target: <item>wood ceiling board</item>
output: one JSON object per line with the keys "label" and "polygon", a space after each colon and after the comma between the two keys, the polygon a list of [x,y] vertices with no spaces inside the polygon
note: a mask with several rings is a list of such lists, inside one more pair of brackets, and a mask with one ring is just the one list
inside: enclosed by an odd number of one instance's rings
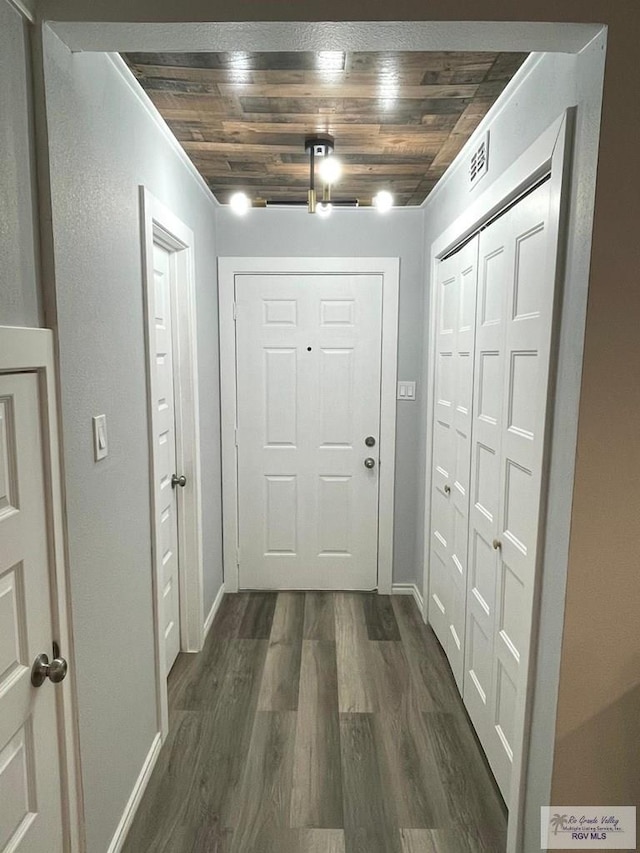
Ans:
{"label": "wood ceiling board", "polygon": [[308,184],[308,160],[304,150],[304,137],[316,133],[330,133],[336,137],[336,153],[343,161],[344,175],[334,195],[370,198],[381,188],[393,189],[397,204],[421,204],[523,62],[527,54],[386,52],[346,53],[339,51],[284,53],[239,53],[125,54],[126,61],[220,201],[226,201],[235,187],[273,200],[299,194],[303,202]]}

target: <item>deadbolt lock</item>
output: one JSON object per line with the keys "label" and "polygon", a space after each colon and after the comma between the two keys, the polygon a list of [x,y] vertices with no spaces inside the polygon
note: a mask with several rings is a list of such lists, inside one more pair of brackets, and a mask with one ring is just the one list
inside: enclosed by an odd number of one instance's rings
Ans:
{"label": "deadbolt lock", "polygon": [[365,440],[365,444],[367,447],[371,447],[375,446],[376,442],[375,438],[372,436],[368,436]]}

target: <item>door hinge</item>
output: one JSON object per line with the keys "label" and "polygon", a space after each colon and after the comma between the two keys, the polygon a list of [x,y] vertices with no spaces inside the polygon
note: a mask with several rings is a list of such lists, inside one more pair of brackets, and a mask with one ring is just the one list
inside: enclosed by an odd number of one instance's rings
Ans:
{"label": "door hinge", "polygon": [[235,446],[238,447],[238,430],[237,426],[234,430],[234,436]]}
{"label": "door hinge", "polygon": [[235,322],[237,319],[238,309],[237,302],[234,302],[233,305],[233,318]]}

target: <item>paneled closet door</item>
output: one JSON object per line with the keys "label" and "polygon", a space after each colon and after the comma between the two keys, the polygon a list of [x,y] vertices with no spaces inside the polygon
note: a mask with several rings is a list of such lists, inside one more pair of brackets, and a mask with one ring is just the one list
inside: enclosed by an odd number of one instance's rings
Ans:
{"label": "paneled closet door", "polygon": [[456,680],[461,690],[464,668],[465,618],[466,605],[471,413],[477,272],[478,238],[474,239],[461,250],[439,264],[437,281],[438,291],[433,458],[429,619],[449,659]]}
{"label": "paneled closet door", "polygon": [[550,194],[548,182],[530,194],[481,234],[473,418],[470,550],[464,699],[503,795],[508,799],[514,755],[521,749],[523,731],[519,703],[526,688],[538,542],[545,425],[546,421],[557,245],[549,233]]}

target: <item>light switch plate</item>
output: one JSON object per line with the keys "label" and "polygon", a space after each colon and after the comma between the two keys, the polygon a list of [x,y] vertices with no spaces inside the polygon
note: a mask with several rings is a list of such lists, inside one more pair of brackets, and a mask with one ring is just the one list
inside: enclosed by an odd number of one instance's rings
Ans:
{"label": "light switch plate", "polygon": [[95,461],[99,461],[108,455],[108,443],[107,438],[106,415],[102,414],[92,418],[93,424],[93,431],[94,451]]}
{"label": "light switch plate", "polygon": [[416,397],[416,381],[399,381],[397,391],[397,399],[404,401],[415,401]]}

